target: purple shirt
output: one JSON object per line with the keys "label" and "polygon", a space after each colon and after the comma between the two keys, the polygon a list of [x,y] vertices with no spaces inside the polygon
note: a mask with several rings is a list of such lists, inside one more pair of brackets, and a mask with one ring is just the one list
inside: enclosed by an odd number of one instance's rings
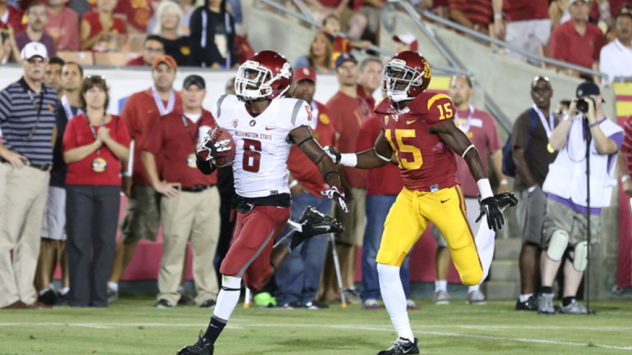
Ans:
{"label": "purple shirt", "polygon": [[[47,49],[48,57],[56,56],[56,48],[52,37],[44,33],[41,38],[38,42],[44,45]],[[28,36],[26,30],[15,36],[15,40],[19,50],[21,51],[28,43],[32,42]]]}
{"label": "purple shirt", "polygon": [[[587,208],[574,203],[570,198],[566,199],[557,195],[549,193],[548,198],[553,201],[563,204],[567,206],[573,210],[580,213],[587,213]],[[624,136],[623,132],[618,132],[608,136],[608,139],[613,140],[617,145],[619,151],[623,143]],[[615,161],[616,153],[608,155],[608,170],[612,169],[612,165]],[[590,214],[595,215],[600,215],[601,211],[601,208],[590,208]],[[600,123],[604,122],[608,118],[605,118],[598,122]],[[584,139],[585,137],[585,131],[584,133]]]}

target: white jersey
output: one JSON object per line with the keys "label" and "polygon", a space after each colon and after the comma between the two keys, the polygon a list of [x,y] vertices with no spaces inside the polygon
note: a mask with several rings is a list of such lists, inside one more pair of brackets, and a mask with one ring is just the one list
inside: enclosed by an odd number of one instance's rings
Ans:
{"label": "white jersey", "polygon": [[296,128],[302,126],[310,126],[312,118],[310,105],[302,100],[286,98],[280,98],[273,100],[265,111],[256,117],[252,117],[245,107],[245,103],[233,95],[224,95],[219,98],[211,110],[217,124],[232,135],[236,149],[233,165],[235,188],[237,194],[243,197],[252,198],[263,197],[290,192],[288,185],[289,173],[286,163],[292,144],[289,140],[289,133]]}

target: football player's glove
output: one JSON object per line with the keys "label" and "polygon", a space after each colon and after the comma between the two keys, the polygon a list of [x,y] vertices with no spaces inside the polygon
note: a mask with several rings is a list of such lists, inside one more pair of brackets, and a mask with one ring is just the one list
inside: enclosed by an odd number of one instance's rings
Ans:
{"label": "football player's glove", "polygon": [[334,163],[334,164],[338,165],[340,163],[341,159],[341,154],[334,148],[330,146],[325,146],[323,149],[327,155],[331,158]]}
{"label": "football player's glove", "polygon": [[501,229],[505,222],[503,211],[508,207],[516,206],[518,202],[513,193],[506,192],[479,201],[480,207],[480,214],[477,219],[476,222],[480,221],[486,215],[488,227],[495,232]]}
{"label": "football player's glove", "polygon": [[211,137],[211,131],[202,142],[197,151],[197,156],[207,161],[221,157],[227,156],[229,151],[232,149],[229,139],[225,139],[217,141],[221,133],[218,129]]}
{"label": "football player's glove", "polygon": [[325,191],[321,192],[321,194],[332,200],[334,200],[338,205],[338,207],[346,213],[349,213],[349,210],[345,200],[345,196],[344,189],[341,187],[332,186],[331,188]]}

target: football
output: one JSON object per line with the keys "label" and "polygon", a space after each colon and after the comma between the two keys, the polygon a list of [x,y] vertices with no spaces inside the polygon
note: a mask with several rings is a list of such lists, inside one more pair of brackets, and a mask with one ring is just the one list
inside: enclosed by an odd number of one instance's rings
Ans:
{"label": "football", "polygon": [[213,143],[220,142],[227,139],[230,150],[227,151],[224,157],[217,158],[212,160],[213,165],[220,168],[227,166],[231,164],[235,156],[235,144],[230,133],[220,127],[216,127],[209,135],[214,138],[212,140]]}

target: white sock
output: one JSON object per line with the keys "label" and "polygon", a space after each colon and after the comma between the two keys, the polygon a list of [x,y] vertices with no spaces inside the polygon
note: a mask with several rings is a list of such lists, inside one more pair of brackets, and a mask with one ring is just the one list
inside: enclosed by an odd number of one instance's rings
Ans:
{"label": "white sock", "polygon": [[216,305],[214,309],[213,316],[222,320],[228,321],[232,313],[236,307],[239,300],[241,288],[241,278],[222,275],[222,288],[218,295]]}
{"label": "white sock", "polygon": [[179,293],[184,293],[184,287],[182,286],[178,286],[177,291]]}
{"label": "white sock", "polygon": [[481,282],[485,280],[488,276],[491,265],[493,259],[495,246],[495,232],[489,228],[484,220],[480,226],[475,238],[475,242],[480,261],[483,268],[483,276]]}
{"label": "white sock", "polygon": [[480,287],[480,285],[476,285],[472,286],[469,286],[468,291],[468,293],[476,292],[479,291]]}
{"label": "white sock", "polygon": [[407,305],[406,298],[401,281],[399,276],[400,268],[395,266],[387,265],[378,263],[377,268],[379,277],[380,289],[383,301],[399,337],[405,338],[413,342],[414,336],[410,324],[407,312]]}
{"label": "white sock", "polygon": [[528,301],[529,298],[533,296],[533,293],[529,293],[531,294],[522,294],[519,296],[519,300],[520,302],[524,302]]}
{"label": "white sock", "polygon": [[39,295],[41,296],[45,293],[49,291],[48,287],[47,289],[42,289],[44,290],[39,291]]}
{"label": "white sock", "polygon": [[62,296],[67,294],[69,291],[69,287],[65,287],[61,289],[60,292],[60,293]]}
{"label": "white sock", "polygon": [[435,291],[447,291],[447,280],[436,280],[435,283]]}
{"label": "white sock", "polygon": [[112,289],[114,292],[118,292],[118,283],[110,282],[108,282],[108,288]]}
{"label": "white sock", "polygon": [[55,290],[55,288],[53,284],[54,283],[50,283],[49,285],[49,289],[51,290]]}

